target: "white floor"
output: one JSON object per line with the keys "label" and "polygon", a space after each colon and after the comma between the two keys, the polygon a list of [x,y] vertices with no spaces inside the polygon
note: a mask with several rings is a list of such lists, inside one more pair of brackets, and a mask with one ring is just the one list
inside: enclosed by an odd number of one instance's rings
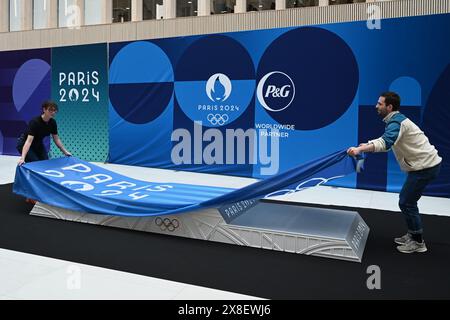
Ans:
{"label": "white floor", "polygon": [[[260,298],[154,278],[55,259],[2,249],[0,247],[0,300],[5,299],[145,299],[174,300],[227,300],[258,299]],[[337,205],[350,207],[369,208],[397,211],[398,194],[390,193],[329,187],[322,186],[276,198],[285,201]],[[98,164],[111,170],[137,179],[158,182],[174,182],[239,188],[252,183],[254,179],[156,169],[144,168],[107,164]],[[422,197],[419,203],[421,213],[450,216],[450,198]],[[18,157],[8,156],[0,156],[0,184],[12,183]]]}
{"label": "white floor", "polygon": [[258,299],[254,297],[170,281],[123,272],[50,258],[8,250],[0,249],[0,299],[44,299],[61,300],[77,299],[138,300],[142,299],[151,300],[191,300],[195,299],[208,300],[227,300]]}

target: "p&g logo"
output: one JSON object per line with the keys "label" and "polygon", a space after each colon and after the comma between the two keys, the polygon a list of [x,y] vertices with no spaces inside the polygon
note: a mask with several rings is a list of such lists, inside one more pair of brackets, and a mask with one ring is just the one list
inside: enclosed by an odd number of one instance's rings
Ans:
{"label": "p&g logo", "polygon": [[287,108],[291,104],[294,99],[295,95],[295,86],[293,80],[286,74],[282,72],[278,71],[273,71],[263,76],[259,82],[257,88],[257,96],[258,100],[263,107],[267,110],[273,112],[279,112]]}

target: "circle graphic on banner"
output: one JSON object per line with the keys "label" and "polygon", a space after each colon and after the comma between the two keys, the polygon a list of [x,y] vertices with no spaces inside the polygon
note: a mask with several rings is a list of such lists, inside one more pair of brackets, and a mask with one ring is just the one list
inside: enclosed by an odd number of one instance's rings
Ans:
{"label": "circle graphic on banner", "polygon": [[270,44],[262,56],[257,71],[257,106],[263,108],[277,123],[295,125],[295,130],[312,130],[324,127],[334,122],[344,114],[352,103],[357,90],[359,79],[359,74],[357,62],[351,48],[337,35],[325,29],[314,27],[301,27],[287,32],[276,39]]}
{"label": "circle graphic on banner", "polygon": [[212,127],[227,126],[240,117],[251,103],[255,87],[255,74],[252,59],[244,47],[232,38],[222,35],[203,36],[193,43],[185,51],[178,62],[176,70],[175,89],[176,100],[187,117],[193,121],[201,122],[203,126]]}
{"label": "circle graphic on banner", "polygon": [[173,72],[171,62],[163,50],[153,43],[146,41],[137,41],[129,44],[122,48],[116,55],[112,61],[110,67],[109,81],[110,85],[110,98],[111,104],[116,112],[126,121],[137,124],[142,124],[150,122],[162,114],[170,102],[173,92]]}
{"label": "circle graphic on banner", "polygon": [[13,81],[12,92],[14,104],[17,111],[25,115],[28,114],[34,115],[41,112],[40,108],[43,100],[49,99],[50,95],[50,66],[46,61],[39,59],[30,59],[21,65],[17,71]]}
{"label": "circle graphic on banner", "polygon": [[282,72],[277,71],[273,71],[265,75],[259,82],[257,88],[257,97],[259,102],[266,110],[274,112],[279,112],[285,109],[290,106],[295,96],[295,85],[292,79],[286,74]]}

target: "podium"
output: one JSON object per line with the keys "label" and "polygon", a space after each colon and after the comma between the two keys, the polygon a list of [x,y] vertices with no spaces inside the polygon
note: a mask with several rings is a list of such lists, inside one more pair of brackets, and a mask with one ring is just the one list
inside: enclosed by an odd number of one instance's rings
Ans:
{"label": "podium", "polygon": [[[68,210],[51,206],[38,202],[31,211],[31,215],[106,226],[205,240],[258,248],[331,258],[357,262],[361,262],[370,229],[356,211],[348,211],[307,207],[289,203],[282,203],[267,201],[253,201],[244,205],[239,203],[217,209],[207,209],[183,214],[143,217],[128,217],[86,213]],[[233,219],[229,219],[231,212],[236,215]]]}

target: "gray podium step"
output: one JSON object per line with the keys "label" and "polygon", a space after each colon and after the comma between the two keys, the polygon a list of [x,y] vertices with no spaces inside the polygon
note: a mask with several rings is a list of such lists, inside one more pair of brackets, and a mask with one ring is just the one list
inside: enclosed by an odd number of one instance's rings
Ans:
{"label": "gray podium step", "polygon": [[227,223],[217,209],[209,209],[183,214],[148,217],[124,217],[85,213],[54,207],[41,203],[37,203],[29,214],[33,215],[61,219],[71,221],[137,230],[226,243],[273,250],[338,259],[361,262],[369,230],[367,225],[356,211],[347,211],[306,207],[288,204],[282,204],[264,201],[255,203],[241,212],[232,220]]}

